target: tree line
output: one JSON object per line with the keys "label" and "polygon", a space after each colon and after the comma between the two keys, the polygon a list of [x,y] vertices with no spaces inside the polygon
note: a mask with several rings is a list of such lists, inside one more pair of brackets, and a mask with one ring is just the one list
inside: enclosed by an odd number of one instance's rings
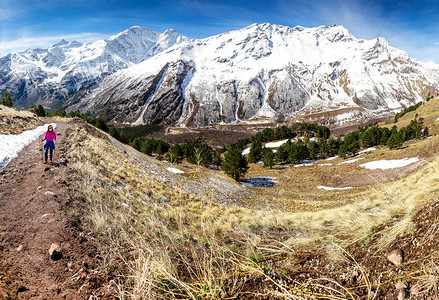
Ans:
{"label": "tree line", "polygon": [[[383,145],[387,145],[391,149],[400,148],[405,141],[421,138],[428,135],[428,128],[423,126],[423,119],[415,117],[409,125],[398,130],[396,126],[390,129],[374,124],[363,127],[337,138],[330,138],[330,131],[328,127],[318,124],[296,123],[289,127],[284,125],[276,128],[267,128],[257,133],[253,137],[239,140],[229,146],[214,150],[201,139],[187,141],[183,143],[171,145],[165,141],[145,138],[145,135],[161,129],[156,125],[144,125],[118,128],[99,125],[104,121],[81,116],[88,122],[108,132],[119,141],[130,145],[139,151],[149,155],[155,155],[159,159],[165,159],[173,163],[180,163],[184,158],[190,163],[210,167],[219,167],[228,175],[237,181],[245,174],[249,167],[248,163],[254,163],[262,159],[265,167],[272,168],[275,164],[298,163],[308,160],[322,159],[338,155],[343,158],[355,156],[361,148]],[[274,141],[281,139],[288,139],[288,141],[279,147],[275,154],[272,149],[263,147],[263,143]],[[243,149],[251,144],[250,152],[247,157],[242,154]],[[297,138],[297,143],[291,140]]]}
{"label": "tree line", "polygon": [[[33,107],[42,116],[78,117],[90,124],[106,132],[123,143],[131,145],[137,150],[150,156],[154,155],[159,159],[165,159],[173,163],[179,163],[185,159],[190,163],[202,166],[220,168],[228,175],[237,181],[245,174],[249,167],[247,163],[254,163],[263,159],[264,167],[272,168],[275,164],[298,163],[308,160],[322,159],[338,155],[343,158],[356,155],[361,148],[383,145],[387,145],[391,149],[400,148],[405,141],[428,136],[428,128],[423,126],[423,118],[414,118],[409,125],[398,130],[396,126],[390,129],[374,124],[363,127],[337,138],[330,138],[330,128],[319,124],[297,123],[290,126],[283,125],[276,128],[266,128],[249,138],[241,139],[226,147],[214,149],[204,142],[201,138],[172,145],[162,140],[144,138],[148,135],[163,128],[159,125],[145,125],[121,127],[108,126],[103,118],[93,118],[77,111],[66,114],[65,110],[58,110],[47,113],[41,105]],[[263,143],[288,139],[275,153],[272,149],[263,147]],[[251,144],[250,151],[246,158],[242,153],[243,149]]]}
{"label": "tree line", "polygon": [[[390,129],[374,124],[362,127],[343,136],[336,138],[328,138],[327,130],[321,128],[325,126],[313,127],[308,127],[300,125],[293,125],[290,129],[290,137],[299,137],[295,143],[289,137],[288,141],[280,146],[275,153],[269,148],[264,148],[261,141],[266,141],[262,132],[271,132],[268,128],[251,138],[252,143],[248,157],[248,161],[253,163],[264,159],[264,166],[271,168],[274,164],[297,163],[307,160],[312,160],[323,159],[337,155],[343,158],[354,156],[358,153],[360,149],[374,146],[385,145],[392,149],[400,148],[405,141],[422,138],[428,136],[428,128],[423,126],[423,118],[418,119],[416,115],[409,125],[398,130],[396,125]],[[300,132],[294,131],[298,128],[308,128]],[[243,144],[241,141],[236,147]],[[314,136],[316,139],[309,139]],[[321,131],[315,130],[320,128]]]}

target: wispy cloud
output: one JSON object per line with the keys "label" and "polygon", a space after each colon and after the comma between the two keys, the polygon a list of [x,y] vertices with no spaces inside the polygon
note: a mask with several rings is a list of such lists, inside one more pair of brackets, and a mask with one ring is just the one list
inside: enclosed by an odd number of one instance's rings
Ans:
{"label": "wispy cloud", "polygon": [[25,50],[29,48],[45,48],[49,47],[63,39],[70,41],[76,40],[76,41],[84,43],[94,42],[98,40],[103,39],[109,36],[97,33],[80,33],[78,34],[72,34],[52,36],[25,37],[13,40],[0,42],[0,55],[4,55],[10,52],[16,51]]}

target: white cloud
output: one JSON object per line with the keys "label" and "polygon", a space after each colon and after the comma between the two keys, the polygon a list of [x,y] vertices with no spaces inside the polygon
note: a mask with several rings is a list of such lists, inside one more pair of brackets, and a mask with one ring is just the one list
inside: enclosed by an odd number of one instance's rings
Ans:
{"label": "white cloud", "polygon": [[0,55],[2,56],[8,53],[16,51],[20,51],[25,50],[31,48],[47,48],[58,42],[63,39],[70,41],[76,40],[76,41],[84,43],[94,42],[98,40],[107,38],[110,35],[105,35],[97,33],[80,33],[78,34],[57,35],[51,36],[22,37],[14,40],[4,41],[0,41]]}

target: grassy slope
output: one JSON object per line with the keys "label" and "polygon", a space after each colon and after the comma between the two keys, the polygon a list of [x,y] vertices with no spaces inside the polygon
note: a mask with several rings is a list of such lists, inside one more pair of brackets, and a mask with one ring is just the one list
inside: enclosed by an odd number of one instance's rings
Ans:
{"label": "grassy slope", "polygon": [[394,125],[397,125],[398,129],[402,127],[407,126],[414,118],[417,113],[419,117],[424,117],[424,124],[429,127],[430,134],[434,134],[435,135],[439,133],[439,121],[436,120],[439,118],[439,98],[437,97],[428,102],[424,105],[422,105],[414,111],[408,113],[401,117],[396,124],[394,124],[393,117],[380,125],[390,128]]}
{"label": "grassy slope", "polygon": [[[332,166],[291,167],[283,170],[265,170],[258,164],[252,165],[247,177],[264,176],[276,177],[280,184],[272,188],[243,188],[220,173],[205,169],[189,169],[177,166],[187,172],[181,175],[168,172],[169,164],[141,154],[84,124],[70,133],[73,145],[71,166],[79,173],[77,186],[78,196],[84,197],[91,205],[90,222],[101,241],[107,255],[109,273],[116,275],[121,298],[214,298],[238,297],[242,298],[313,297],[323,294],[330,298],[364,296],[377,289],[376,281],[383,281],[380,292],[385,293],[393,292],[393,287],[387,283],[396,278],[396,274],[374,271],[360,261],[367,256],[360,250],[382,256],[403,236],[413,234],[414,215],[438,200],[439,159],[437,155],[439,136],[409,143],[407,148],[395,151],[383,148],[365,155],[363,160],[350,164],[336,165],[341,159],[321,163],[332,163]],[[368,161],[409,157],[420,157],[421,162],[401,170],[369,171],[357,166]],[[439,113],[432,112],[438,100],[432,100],[425,106],[426,124],[439,117]],[[316,189],[317,185],[334,186],[354,186],[352,190],[328,191]],[[356,272],[360,274],[357,282],[348,281]],[[411,113],[401,118],[401,122],[412,119]],[[415,111],[422,117],[424,106]],[[402,267],[398,279],[405,272]],[[418,279],[406,275],[413,282]]]}
{"label": "grassy slope", "polygon": [[21,111],[6,106],[0,105],[0,134],[18,134],[26,130],[30,130],[35,128],[43,123],[36,115],[28,111]]}

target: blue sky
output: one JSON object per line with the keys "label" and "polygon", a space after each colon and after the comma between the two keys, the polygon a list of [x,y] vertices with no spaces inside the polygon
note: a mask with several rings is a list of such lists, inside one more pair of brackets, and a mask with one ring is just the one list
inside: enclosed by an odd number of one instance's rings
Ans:
{"label": "blue sky", "polygon": [[28,48],[47,47],[63,39],[73,41],[90,42],[109,37],[135,25],[147,27],[158,32],[171,28],[190,38],[203,38],[230,30],[239,29],[254,23],[270,23],[291,26],[299,25],[309,27],[324,25],[342,24],[357,38],[371,39],[380,36],[385,38],[391,45],[406,51],[412,56],[423,61],[432,60],[439,64],[439,1],[424,0],[418,1],[393,1],[340,0],[322,1],[315,0],[239,1],[219,1],[159,0],[151,1],[77,0],[73,1],[61,0],[0,0],[0,56],[12,51],[24,50]]}

